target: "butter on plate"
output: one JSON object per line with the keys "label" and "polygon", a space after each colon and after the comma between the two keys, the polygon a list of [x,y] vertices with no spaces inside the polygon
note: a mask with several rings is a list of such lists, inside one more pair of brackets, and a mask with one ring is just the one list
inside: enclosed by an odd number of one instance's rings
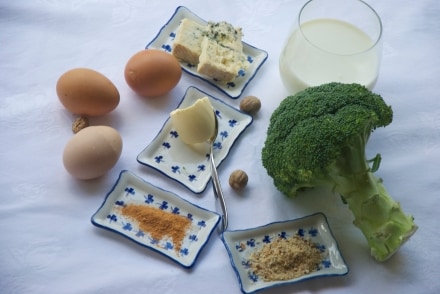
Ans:
{"label": "butter on plate", "polygon": [[215,120],[213,108],[208,97],[204,97],[195,101],[193,104],[188,107],[173,110],[170,114],[171,121],[181,140],[187,144],[195,144],[208,141],[214,134],[215,130]]}

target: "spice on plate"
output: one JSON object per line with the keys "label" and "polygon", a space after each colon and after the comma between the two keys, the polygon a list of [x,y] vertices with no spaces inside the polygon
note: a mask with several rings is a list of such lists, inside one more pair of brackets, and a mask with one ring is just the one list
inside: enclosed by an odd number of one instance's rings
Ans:
{"label": "spice on plate", "polygon": [[161,240],[167,237],[171,238],[173,242],[175,250],[179,252],[183,242],[183,240],[191,224],[191,220],[184,216],[170,213],[160,209],[144,205],[134,204],[128,204],[120,209],[121,213],[128,218],[130,218],[138,224],[140,230],[150,234],[153,239],[157,240]]}
{"label": "spice on plate", "polygon": [[267,282],[271,281],[290,280],[313,272],[319,269],[319,265],[323,258],[322,253],[313,242],[304,239],[297,235],[290,238],[279,238],[270,243],[265,244],[261,249],[252,253],[249,260],[251,268],[258,277]]}

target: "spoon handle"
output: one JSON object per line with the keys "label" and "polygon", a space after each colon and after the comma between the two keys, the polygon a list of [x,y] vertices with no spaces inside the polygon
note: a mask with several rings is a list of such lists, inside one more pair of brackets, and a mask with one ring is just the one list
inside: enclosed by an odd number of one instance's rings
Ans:
{"label": "spoon handle", "polygon": [[228,215],[226,207],[226,205],[223,193],[221,187],[214,159],[213,150],[213,145],[211,144],[210,160],[211,162],[211,175],[213,183],[214,196],[219,203],[221,208],[222,214],[222,222],[220,227],[219,228],[220,233],[221,233],[226,230],[226,229],[228,225]]}

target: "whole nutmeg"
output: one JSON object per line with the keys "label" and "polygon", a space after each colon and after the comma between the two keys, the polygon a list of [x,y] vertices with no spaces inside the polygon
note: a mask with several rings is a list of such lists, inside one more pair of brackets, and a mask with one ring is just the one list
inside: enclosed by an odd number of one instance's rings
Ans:
{"label": "whole nutmeg", "polygon": [[230,175],[229,179],[229,183],[232,188],[236,190],[240,190],[242,189],[247,185],[248,181],[248,175],[242,170],[238,170],[240,169],[233,171]]}
{"label": "whole nutmeg", "polygon": [[254,96],[247,96],[243,98],[240,103],[240,110],[242,110],[242,111],[252,115],[257,113],[261,108],[261,103],[260,99]]}

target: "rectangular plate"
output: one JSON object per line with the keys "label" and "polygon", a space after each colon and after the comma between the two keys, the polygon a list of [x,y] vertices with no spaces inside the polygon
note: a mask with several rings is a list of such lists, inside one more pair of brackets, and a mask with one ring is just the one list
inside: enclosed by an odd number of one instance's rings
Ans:
{"label": "rectangular plate", "polygon": [[[196,193],[200,193],[204,191],[211,177],[211,172],[209,162],[209,144],[199,144],[196,146],[191,146],[182,142],[173,128],[170,118],[168,118],[159,133],[147,147],[138,155],[137,160],[140,163],[151,167],[159,171],[170,178],[177,181]],[[220,100],[194,87],[189,87],[179,105],[178,108],[185,108],[191,105],[197,100],[204,97],[208,97],[216,113],[219,124],[219,131],[214,143],[214,156],[217,167],[226,158],[230,150],[240,135],[253,121],[252,116],[240,111]]]}
{"label": "rectangular plate", "polygon": [[[228,231],[224,232],[221,236],[230,258],[231,263],[239,281],[240,286],[243,293],[251,293],[266,288],[295,283],[303,280],[325,276],[336,276],[348,274],[348,269],[339,251],[338,246],[331,232],[325,215],[321,213],[317,213],[306,217],[287,221],[270,223],[264,226],[244,230]],[[311,241],[319,246],[325,257],[321,263],[319,270],[311,273],[291,280],[281,281],[266,282],[259,278],[251,269],[247,261],[252,253],[259,250],[266,244],[277,238],[284,238],[293,236],[298,235]]]}
{"label": "rectangular plate", "polygon": [[[212,85],[230,97],[234,99],[238,98],[242,93],[248,84],[249,84],[268,57],[268,53],[265,51],[252,46],[244,42],[243,43],[243,53],[246,55],[250,65],[245,72],[241,71],[239,76],[232,82],[226,84],[218,82],[209,77],[199,74],[194,66],[181,62],[182,69],[189,74],[201,79]],[[183,6],[179,6],[169,20],[160,30],[156,37],[146,46],[147,50],[149,48],[159,49],[171,53],[172,49],[172,45],[178,27],[182,19],[187,18],[206,26],[207,22],[192,12],[187,8]]]}
{"label": "rectangular plate", "polygon": [[[120,174],[119,178],[112,189],[107,195],[103,203],[91,219],[92,224],[98,227],[106,229],[124,236],[141,245],[149,248],[162,254],[187,268],[192,267],[202,249],[208,241],[214,229],[217,225],[220,219],[220,215],[195,205],[173,193],[159,188],[147,182],[128,171],[124,170]],[[157,208],[169,213],[179,214],[187,217],[191,219],[191,227],[188,231],[185,237],[181,248],[179,252],[174,249],[170,240],[154,240],[148,232],[141,231],[135,222],[126,217],[119,212],[119,208],[130,203],[135,204],[140,204]]]}

